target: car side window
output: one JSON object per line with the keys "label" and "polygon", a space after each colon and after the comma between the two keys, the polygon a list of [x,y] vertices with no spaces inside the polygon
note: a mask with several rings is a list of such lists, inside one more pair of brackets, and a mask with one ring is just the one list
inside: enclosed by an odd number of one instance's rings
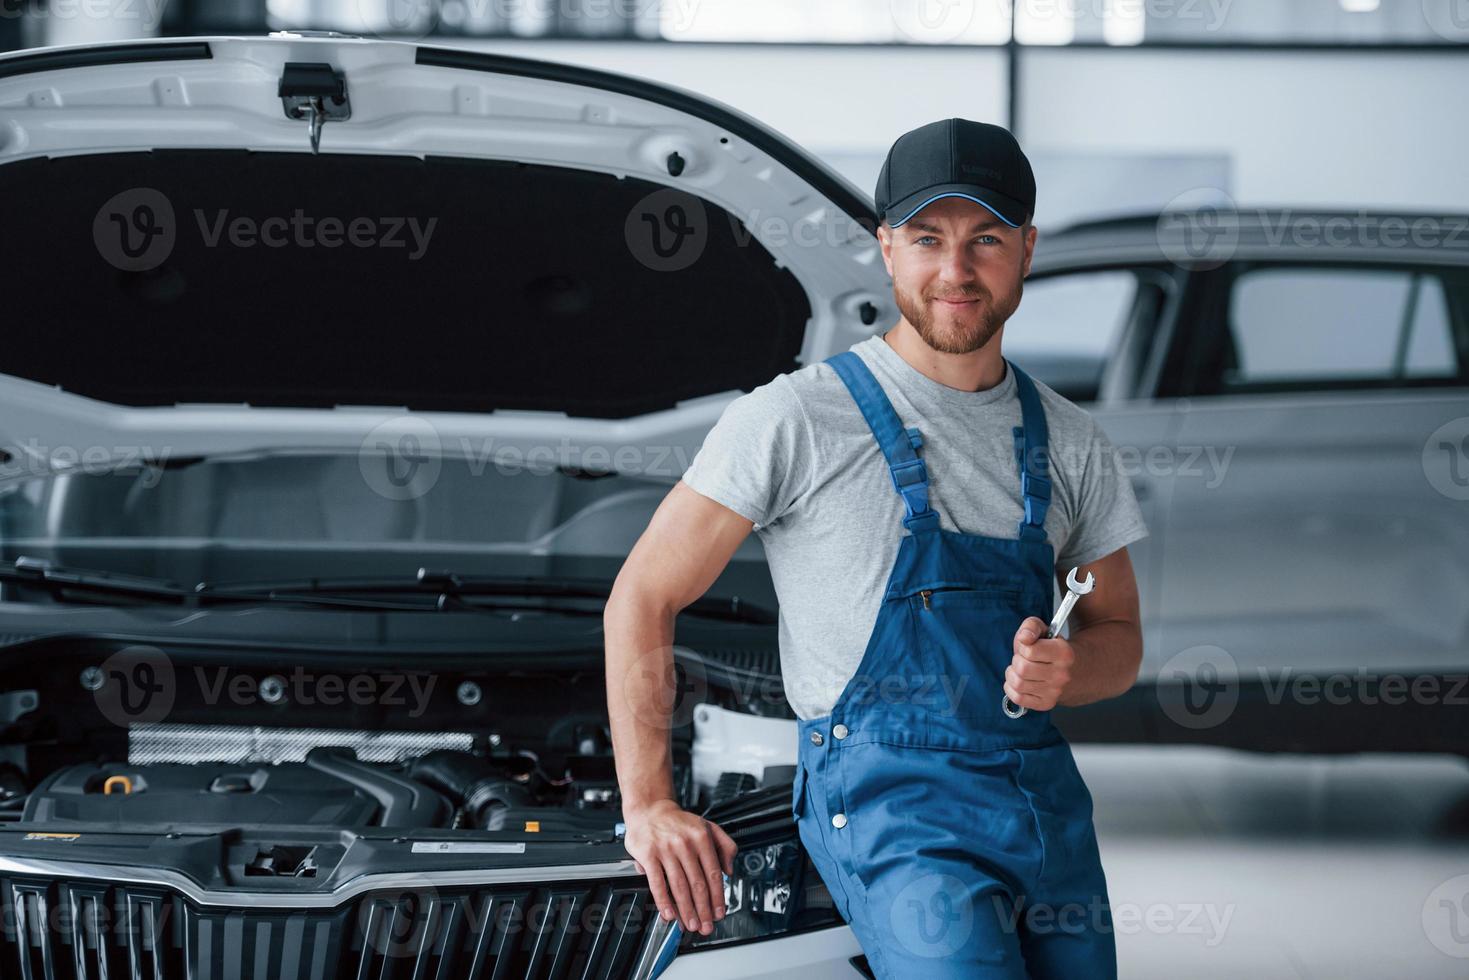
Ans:
{"label": "car side window", "polygon": [[1366,268],[1262,265],[1240,269],[1228,289],[1226,337],[1215,361],[1216,377],[1202,379],[1201,390],[1221,393],[1391,386],[1416,382],[1453,381],[1465,377],[1465,366],[1458,352],[1451,306],[1444,276],[1430,268]]}
{"label": "car side window", "polygon": [[1104,365],[1130,316],[1140,288],[1137,274],[1132,271],[1115,269],[1039,276],[1026,279],[1021,304],[1005,325],[1004,352],[1015,364],[1071,401],[1095,401]]}

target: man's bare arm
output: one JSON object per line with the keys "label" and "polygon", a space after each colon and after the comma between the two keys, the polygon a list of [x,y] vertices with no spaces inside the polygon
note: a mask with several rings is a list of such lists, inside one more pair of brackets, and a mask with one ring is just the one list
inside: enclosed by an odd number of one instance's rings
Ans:
{"label": "man's bare arm", "polygon": [[712,933],[712,923],[725,915],[721,870],[731,874],[736,845],[720,827],[680,808],[672,788],[670,733],[674,624],[677,613],[708,590],[752,528],[752,522],[679,481],[663,500],[620,571],[604,610],[608,711],[627,834],[623,842],[649,880],[656,903],[667,920],[677,915],[690,931]]}

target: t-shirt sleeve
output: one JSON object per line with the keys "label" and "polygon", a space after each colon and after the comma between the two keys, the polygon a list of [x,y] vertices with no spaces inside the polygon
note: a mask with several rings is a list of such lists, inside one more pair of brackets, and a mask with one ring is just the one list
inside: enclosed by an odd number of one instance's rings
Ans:
{"label": "t-shirt sleeve", "polygon": [[787,378],[783,374],[730,402],[708,434],[681,479],[692,489],[740,514],[759,528],[775,523],[812,483],[814,444],[804,412]]}
{"label": "t-shirt sleeve", "polygon": [[1058,567],[1067,568],[1084,565],[1102,558],[1148,534],[1131,482],[1121,469],[1115,448],[1098,422],[1092,418],[1091,432],[1081,474],[1078,513],[1065,544],[1057,557]]}

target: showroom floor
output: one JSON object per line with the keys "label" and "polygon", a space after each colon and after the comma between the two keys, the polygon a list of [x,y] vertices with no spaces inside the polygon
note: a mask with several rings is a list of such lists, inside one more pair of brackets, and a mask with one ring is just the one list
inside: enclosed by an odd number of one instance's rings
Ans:
{"label": "showroom floor", "polygon": [[1263,755],[1214,748],[1080,746],[1074,752],[1090,787],[1117,928],[1120,974],[1129,980],[1236,978],[1461,978],[1469,974],[1469,960],[1449,955],[1469,953],[1469,878],[1456,878],[1469,872],[1469,763],[1449,757]]}

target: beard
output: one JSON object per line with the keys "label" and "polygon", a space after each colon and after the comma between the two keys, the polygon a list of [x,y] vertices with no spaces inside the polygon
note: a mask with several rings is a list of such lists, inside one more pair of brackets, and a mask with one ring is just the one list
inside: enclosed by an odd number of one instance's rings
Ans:
{"label": "beard", "polygon": [[1018,308],[1023,291],[1023,278],[1011,293],[997,300],[991,298],[979,287],[936,294],[952,299],[973,299],[978,301],[976,307],[957,312],[937,306],[938,300],[934,296],[920,297],[899,288],[895,290],[895,298],[901,313],[930,348],[941,353],[967,354],[986,345]]}

